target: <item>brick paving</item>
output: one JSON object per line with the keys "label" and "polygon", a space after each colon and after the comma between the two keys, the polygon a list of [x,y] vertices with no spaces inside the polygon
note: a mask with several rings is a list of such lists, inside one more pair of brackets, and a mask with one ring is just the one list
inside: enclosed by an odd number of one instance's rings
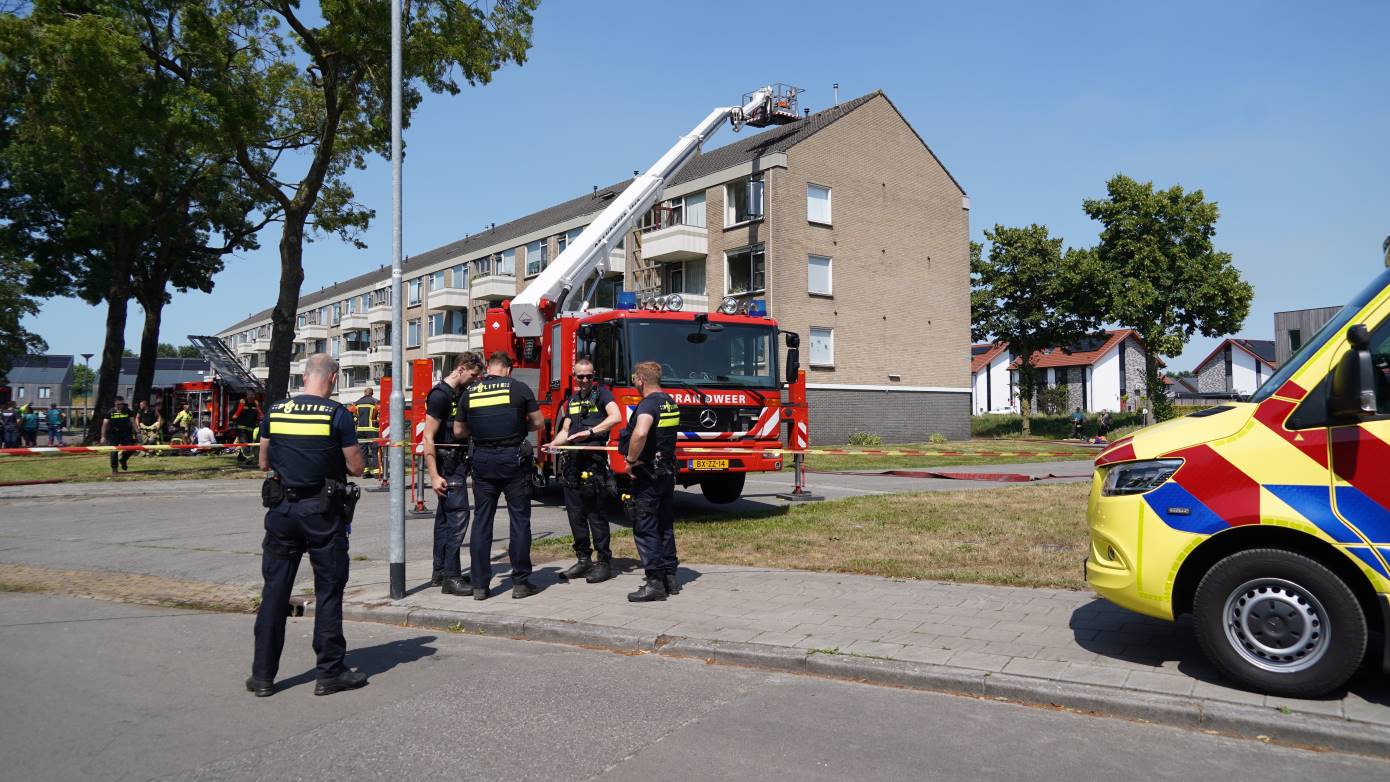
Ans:
{"label": "brick paving", "polygon": [[[527,600],[512,600],[506,578],[494,579],[492,599],[481,601],[444,595],[437,589],[417,586],[398,606],[568,621],[711,641],[735,641],[835,654],[883,658],[1030,677],[1057,683],[1076,683],[1320,715],[1390,726],[1390,693],[1381,674],[1363,670],[1345,692],[1318,701],[1268,697],[1228,687],[1201,654],[1186,620],[1175,623],[1153,620],[1112,605],[1087,592],[896,580],[877,577],[726,566],[682,565],[683,593],[664,602],[631,605],[624,596],[640,584],[635,572],[598,585],[559,582],[555,575],[568,561],[542,566],[534,578],[544,591]],[[349,602],[378,605],[388,602],[383,573],[355,572]],[[428,573],[428,562],[410,565],[409,573]]]}

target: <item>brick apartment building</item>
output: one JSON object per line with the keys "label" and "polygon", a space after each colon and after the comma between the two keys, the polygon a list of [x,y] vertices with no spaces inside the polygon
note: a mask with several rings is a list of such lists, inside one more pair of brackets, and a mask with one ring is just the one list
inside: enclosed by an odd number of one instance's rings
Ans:
{"label": "brick apartment building", "polygon": [[[897,442],[924,440],[932,433],[968,438],[970,414],[968,200],[963,190],[883,92],[874,92],[785,125],[746,137],[696,156],[668,186],[661,201],[613,254],[593,305],[608,308],[622,289],[646,295],[680,293],[687,309],[713,310],[725,296],[762,299],[782,327],[803,336],[802,361],[807,368],[814,441],[843,442],[853,431],[871,431]],[[485,310],[519,293],[625,187],[626,180],[405,260],[406,359],[432,358],[438,367],[465,350],[480,350]],[[343,367],[337,398],[349,402],[390,370],[390,270],[385,266],[301,297],[291,383],[296,386],[303,359],[314,352],[331,352]],[[271,334],[268,309],[218,333],[262,379]]]}

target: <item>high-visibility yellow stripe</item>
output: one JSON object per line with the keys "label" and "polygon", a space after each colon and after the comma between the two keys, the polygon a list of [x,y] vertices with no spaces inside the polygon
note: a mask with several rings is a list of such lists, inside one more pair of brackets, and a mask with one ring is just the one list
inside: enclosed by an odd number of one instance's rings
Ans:
{"label": "high-visibility yellow stripe", "polygon": [[485,398],[481,399],[477,398],[470,398],[469,405],[470,408],[477,408],[509,404],[510,400],[508,396],[498,396],[500,397]]}
{"label": "high-visibility yellow stripe", "polygon": [[329,436],[331,432],[331,427],[329,423],[302,423],[271,420],[270,427],[270,434],[318,436]]}
{"label": "high-visibility yellow stripe", "polygon": [[327,421],[331,422],[332,415],[329,413],[290,413],[279,411],[273,411],[270,415],[271,420],[291,420],[314,421]]}
{"label": "high-visibility yellow stripe", "polygon": [[503,387],[502,388],[472,391],[469,395],[473,398],[491,396],[495,396],[503,394],[509,394],[511,388]]}

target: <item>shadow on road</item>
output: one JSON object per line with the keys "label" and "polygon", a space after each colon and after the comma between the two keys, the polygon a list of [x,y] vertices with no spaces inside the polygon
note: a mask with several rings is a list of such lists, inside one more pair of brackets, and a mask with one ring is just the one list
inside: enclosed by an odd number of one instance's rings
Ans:
{"label": "shadow on road", "polygon": [[[369,678],[389,671],[397,666],[414,662],[437,653],[437,649],[428,645],[437,640],[436,635],[424,635],[361,648],[349,648],[345,661],[347,666],[366,674]],[[316,669],[310,670],[276,683],[277,691],[316,681]]]}

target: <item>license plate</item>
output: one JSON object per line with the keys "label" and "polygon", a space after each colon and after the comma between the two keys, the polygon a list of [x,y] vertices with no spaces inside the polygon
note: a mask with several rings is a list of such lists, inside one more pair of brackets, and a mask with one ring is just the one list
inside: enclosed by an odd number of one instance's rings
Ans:
{"label": "license plate", "polygon": [[695,470],[720,470],[729,468],[729,459],[694,459],[690,461],[690,469]]}

